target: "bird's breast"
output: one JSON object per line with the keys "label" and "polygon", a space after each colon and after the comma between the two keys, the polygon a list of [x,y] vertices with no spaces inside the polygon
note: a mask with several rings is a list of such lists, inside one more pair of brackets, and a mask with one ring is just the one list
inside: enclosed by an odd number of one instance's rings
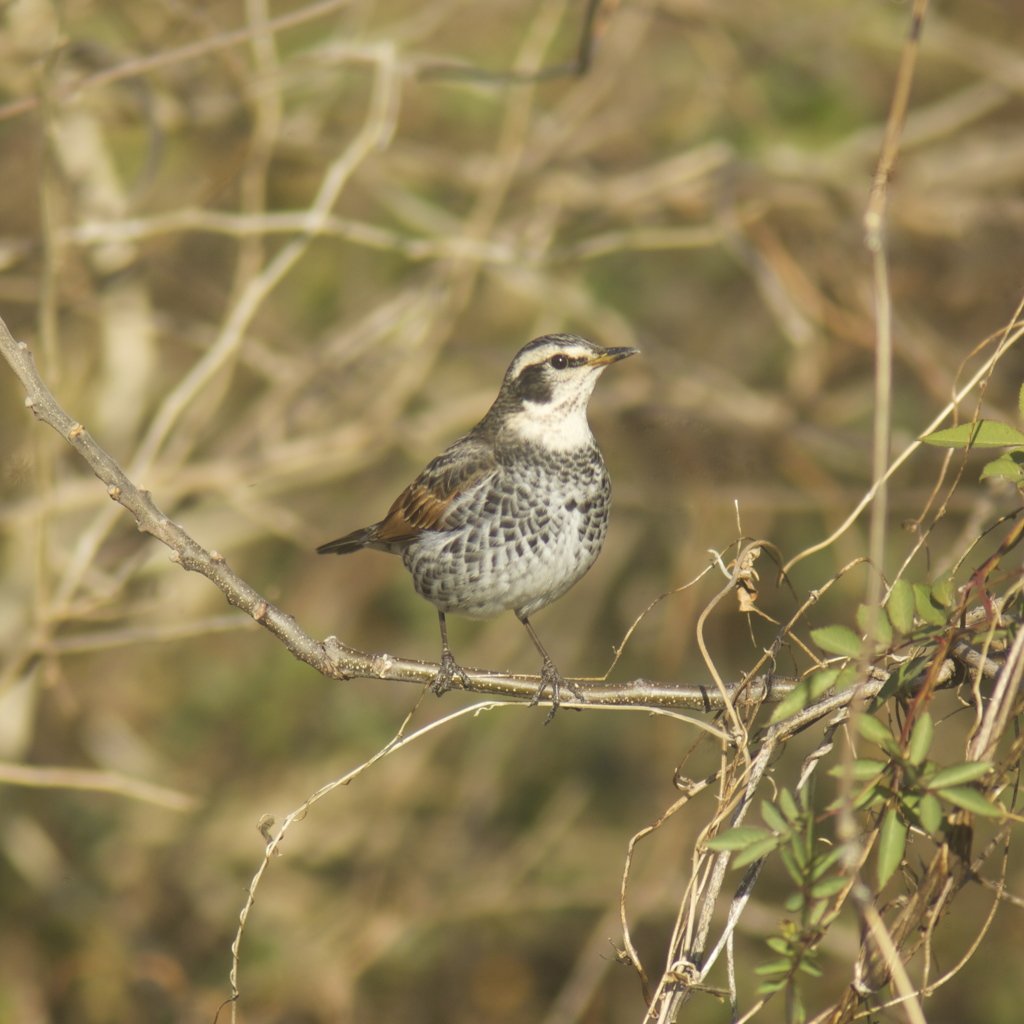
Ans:
{"label": "bird's breast", "polygon": [[568,452],[555,452],[523,446],[513,453],[499,453],[499,471],[462,495],[449,507],[444,530],[423,532],[402,553],[419,593],[443,611],[484,618],[510,609],[528,615],[561,596],[586,573],[598,555],[606,533],[610,498],[608,475],[596,446],[591,445]]}

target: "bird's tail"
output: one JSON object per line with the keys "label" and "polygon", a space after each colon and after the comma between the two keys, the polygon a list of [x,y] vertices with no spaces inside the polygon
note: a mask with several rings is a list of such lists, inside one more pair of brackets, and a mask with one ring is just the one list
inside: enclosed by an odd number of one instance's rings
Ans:
{"label": "bird's tail", "polygon": [[318,554],[348,554],[366,547],[372,541],[373,527],[367,527],[356,530],[345,536],[319,546],[316,550]]}

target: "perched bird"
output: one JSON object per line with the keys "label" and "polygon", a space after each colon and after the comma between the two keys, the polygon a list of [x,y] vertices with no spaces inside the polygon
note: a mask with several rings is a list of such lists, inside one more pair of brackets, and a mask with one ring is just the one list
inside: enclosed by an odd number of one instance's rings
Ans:
{"label": "perched bird", "polygon": [[[432,690],[440,695],[451,687],[456,675],[465,678],[448,645],[445,615],[449,612],[484,619],[512,609],[523,624],[544,662],[535,704],[550,686],[553,717],[564,681],[529,621],[529,616],[562,596],[589,570],[600,552],[607,529],[610,499],[609,476],[587,420],[587,405],[600,374],[607,366],[637,353],[631,347],[603,348],[573,334],[551,334],[532,340],[514,357],[491,409],[473,429],[435,458],[399,496],[381,521],[317,548],[319,554],[346,554],[366,547],[401,555],[418,593],[437,607],[442,643],[441,666]],[[566,683],[579,699],[584,695],[572,681]]]}

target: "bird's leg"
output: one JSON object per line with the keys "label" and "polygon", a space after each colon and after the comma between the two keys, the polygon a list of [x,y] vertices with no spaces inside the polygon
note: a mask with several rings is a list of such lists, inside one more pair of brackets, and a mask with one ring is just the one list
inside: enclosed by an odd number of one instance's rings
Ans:
{"label": "bird's leg", "polygon": [[544,724],[551,721],[560,705],[560,695],[562,684],[566,685],[578,700],[585,701],[585,697],[582,691],[575,681],[571,679],[564,679],[557,669],[527,617],[516,612],[517,616],[527,630],[535,646],[542,657],[543,661],[541,676],[541,682],[536,693],[530,703],[531,706],[536,705],[540,700],[546,687],[551,686],[552,706]]}
{"label": "bird's leg", "polygon": [[462,684],[467,683],[465,673],[455,661],[448,643],[445,614],[438,610],[439,623],[442,645],[442,652],[440,668],[431,687],[432,691],[435,695],[440,696],[452,688],[456,676],[460,677]]}

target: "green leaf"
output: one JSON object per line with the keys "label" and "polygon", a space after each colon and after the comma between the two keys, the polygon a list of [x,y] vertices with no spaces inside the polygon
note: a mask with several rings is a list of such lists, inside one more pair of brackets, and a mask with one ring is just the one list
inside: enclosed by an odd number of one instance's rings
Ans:
{"label": "green leaf", "polygon": [[[850,769],[853,781],[869,781],[881,774],[888,766],[888,762],[872,759],[862,758],[853,762]],[[828,770],[828,774],[834,777],[843,778],[846,773],[846,766],[837,764]]]}
{"label": "green leaf", "polygon": [[774,961],[754,967],[754,973],[760,975],[766,975],[787,972],[791,969],[791,962],[787,959]]}
{"label": "green leaf", "polygon": [[815,859],[814,865],[811,876],[814,880],[819,880],[843,855],[844,851],[842,847],[837,846],[831,849],[823,856],[819,852]]}
{"label": "green leaf", "polygon": [[1022,462],[1023,453],[1018,449],[1007,452],[984,466],[980,475],[980,479],[993,478],[1004,478],[1016,483],[1024,479],[1024,466]]}
{"label": "green leaf", "polygon": [[858,719],[858,730],[863,737],[887,752],[897,754],[899,753],[897,745],[888,727],[877,719],[867,714],[861,714]]}
{"label": "green leaf", "polygon": [[952,786],[958,786],[978,780],[990,772],[993,766],[991,762],[967,762],[950,766],[939,770],[932,775],[925,777],[922,781],[928,788],[934,790]]}
{"label": "green leaf", "polygon": [[910,659],[900,664],[897,671],[893,673],[878,694],[876,699],[883,703],[907,684],[908,681],[917,679],[928,664],[929,658],[920,657]]}
{"label": "green leaf", "polygon": [[[800,891],[789,895],[784,902],[784,908],[788,913],[795,914],[801,911],[804,905],[804,894]],[[797,881],[799,885],[799,879]]]}
{"label": "green leaf", "polygon": [[901,578],[894,583],[890,591],[886,607],[890,619],[895,628],[904,634],[910,633],[913,628],[915,605],[913,589],[909,582]]}
{"label": "green leaf", "polygon": [[787,1006],[787,1018],[788,1024],[805,1024],[807,1015],[803,1005],[800,990],[794,984],[789,993],[789,1002]]}
{"label": "green leaf", "polygon": [[850,664],[841,670],[836,680],[835,685],[836,692],[841,692],[851,687],[859,680],[861,675],[856,664]]}
{"label": "green leaf", "polygon": [[797,713],[811,703],[810,686],[810,679],[804,679],[774,708],[769,720],[770,725],[784,720]]}
{"label": "green leaf", "polygon": [[899,806],[903,809],[907,817],[915,818],[923,794],[907,789],[905,789],[898,793]]}
{"label": "green leaf", "polygon": [[731,861],[731,866],[735,868],[743,867],[760,859],[775,851],[784,840],[784,837],[770,836],[760,842],[753,843],[734,856]]}
{"label": "green leaf", "polygon": [[709,839],[704,844],[706,848],[716,851],[732,851],[741,850],[765,838],[768,834],[764,829],[753,827],[737,827]]}
{"label": "green leaf", "polygon": [[[890,795],[890,791],[884,786],[877,785],[868,787],[854,799],[853,804],[854,810],[866,810],[887,799]],[[830,809],[838,810],[842,800],[836,802]]]}
{"label": "green leaf", "polygon": [[973,423],[967,423],[928,434],[920,438],[923,442],[936,446],[961,449],[969,447],[975,448],[1004,447],[1024,445],[1024,435],[1014,427],[999,421],[980,420]]}
{"label": "green leaf", "polygon": [[861,653],[862,645],[860,638],[848,627],[841,625],[833,625],[810,631],[814,642],[823,650],[832,653],[852,657],[856,657]]}
{"label": "green leaf", "polygon": [[830,914],[828,902],[823,900],[815,903],[808,909],[807,916],[807,925],[812,928],[818,928],[822,926],[826,918],[834,918],[837,912],[833,910]]}
{"label": "green leaf", "polygon": [[765,799],[761,805],[761,816],[767,826],[775,832],[787,834],[790,830],[790,826],[780,811],[772,804]]}
{"label": "green leaf", "polygon": [[931,589],[932,599],[939,605],[945,608],[952,607],[954,597],[952,571],[947,571],[938,577],[933,583]]}
{"label": "green leaf", "polygon": [[826,693],[835,683],[840,673],[840,669],[825,669],[814,673],[808,678],[809,693],[812,700],[816,700]]}
{"label": "green leaf", "polygon": [[[892,629],[887,615],[884,609],[880,607],[874,611],[874,640],[885,647],[892,643]],[[868,634],[872,616],[872,610],[869,606],[862,604],[858,606],[856,617],[858,626],[863,634]]]}
{"label": "green leaf", "polygon": [[894,807],[890,807],[886,813],[880,832],[878,847],[877,875],[879,888],[884,887],[901,863],[905,851],[908,827],[900,818],[898,813]]}
{"label": "green leaf", "polygon": [[792,948],[789,941],[780,936],[771,936],[766,941],[767,946],[774,952],[782,956],[789,957],[792,953]]}
{"label": "green leaf", "polygon": [[[885,643],[891,642],[892,636],[892,628],[887,613],[883,607],[877,606],[874,610],[875,621],[874,626],[875,639],[880,642]],[[862,634],[868,634],[872,616],[872,607],[862,603],[857,607],[856,618],[857,624]]]}
{"label": "green leaf", "polygon": [[775,708],[769,720],[770,724],[782,721],[797,713],[830,689],[840,675],[839,669],[826,669],[815,673],[801,681]]}
{"label": "green leaf", "polygon": [[801,871],[805,870],[808,864],[810,858],[806,846],[806,837],[800,833],[795,832],[790,835],[788,847],[791,851],[795,860],[799,866]]}
{"label": "green leaf", "polygon": [[920,584],[913,584],[916,611],[919,617],[925,622],[931,625],[941,627],[946,624],[946,614],[932,603],[931,589]]}
{"label": "green leaf", "polygon": [[811,896],[816,899],[827,899],[839,893],[845,887],[847,883],[846,879],[840,876],[831,876],[814,884],[811,889]]}
{"label": "green leaf", "polygon": [[934,724],[929,713],[924,711],[915,723],[911,735],[908,750],[907,759],[911,765],[919,766],[923,763],[930,749],[934,733]]}
{"label": "green leaf", "polygon": [[814,977],[821,977],[823,973],[822,969],[814,963],[806,959],[803,959],[798,966],[798,970]]}
{"label": "green leaf", "polygon": [[953,787],[944,789],[938,791],[938,795],[949,802],[970,812],[983,816],[1001,818],[1005,812],[995,806],[980,792],[970,787]]}
{"label": "green leaf", "polygon": [[[757,988],[755,993],[759,996],[767,996],[772,995],[783,989],[787,986],[788,982],[787,978],[783,978],[778,980],[773,980],[762,982]],[[758,973],[756,967],[754,973]]]}
{"label": "green leaf", "polygon": [[937,797],[931,793],[926,793],[922,798],[918,808],[917,815],[923,829],[932,835],[938,832],[942,822],[942,812],[941,805]]}
{"label": "green leaf", "polygon": [[795,824],[801,819],[802,813],[800,808],[789,789],[784,788],[779,791],[778,805],[788,821]]}
{"label": "green leaf", "polygon": [[802,885],[804,881],[803,870],[797,860],[793,855],[792,850],[790,846],[781,846],[779,852],[784,866],[796,885]]}

